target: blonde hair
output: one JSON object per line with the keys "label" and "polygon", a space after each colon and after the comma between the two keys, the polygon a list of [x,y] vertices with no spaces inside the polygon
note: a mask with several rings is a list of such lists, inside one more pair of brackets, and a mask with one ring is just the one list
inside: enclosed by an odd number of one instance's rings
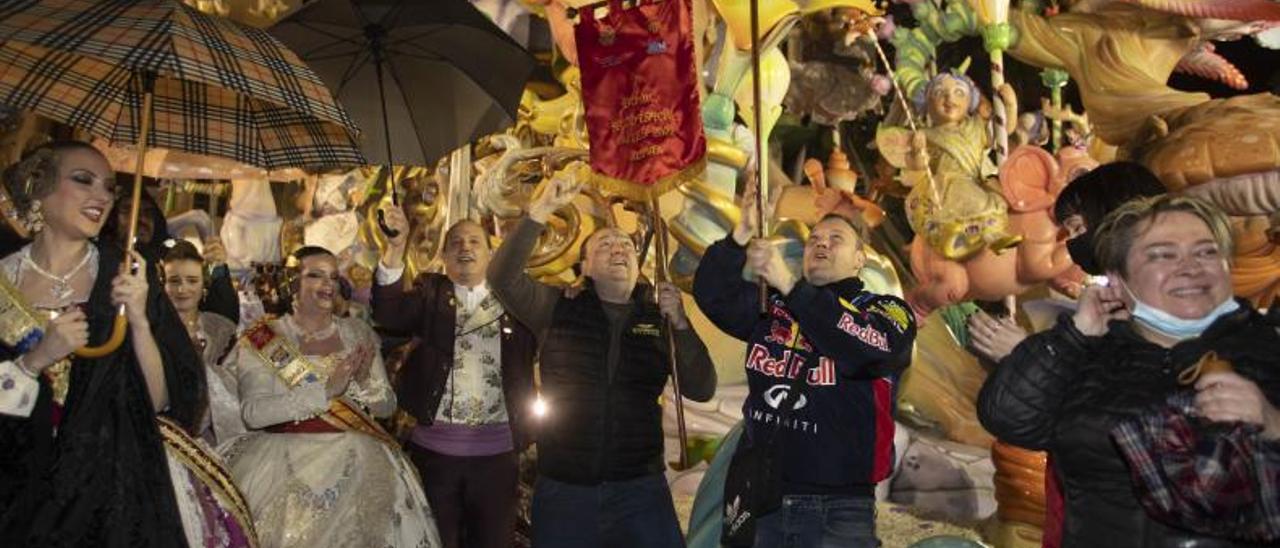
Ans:
{"label": "blonde hair", "polygon": [[1127,275],[1127,258],[1134,241],[1144,232],[1150,229],[1160,215],[1181,211],[1194,215],[1208,226],[1221,253],[1230,258],[1235,248],[1230,223],[1226,214],[1216,206],[1199,198],[1179,195],[1164,194],[1157,196],[1131,200],[1107,215],[1097,229],[1095,240],[1095,256],[1103,271],[1112,271]]}

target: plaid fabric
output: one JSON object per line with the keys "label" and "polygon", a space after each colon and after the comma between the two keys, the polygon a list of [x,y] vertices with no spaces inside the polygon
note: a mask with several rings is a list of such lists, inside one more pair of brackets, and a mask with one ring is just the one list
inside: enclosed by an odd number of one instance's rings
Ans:
{"label": "plaid fabric", "polygon": [[1194,391],[1183,391],[1169,398],[1167,406],[1123,422],[1112,430],[1112,436],[1129,464],[1136,493],[1149,515],[1168,524],[1208,535],[1257,542],[1280,541],[1280,444],[1264,441],[1260,436],[1261,426],[1239,423],[1227,424],[1209,423],[1193,415]]}
{"label": "plaid fabric", "polygon": [[355,139],[359,132],[323,83],[297,56],[265,32],[201,13],[174,0],[9,0],[0,5],[0,103],[27,109],[111,141],[115,145],[133,145],[138,139],[142,99],[140,79],[134,76],[144,72],[157,74],[150,145],[189,153],[219,156],[267,169],[348,167],[365,163]]}

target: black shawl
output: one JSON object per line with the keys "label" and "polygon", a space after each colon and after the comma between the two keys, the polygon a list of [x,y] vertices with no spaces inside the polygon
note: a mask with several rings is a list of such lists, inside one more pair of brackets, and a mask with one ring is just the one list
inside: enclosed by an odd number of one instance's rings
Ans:
{"label": "black shawl", "polygon": [[[162,442],[142,371],[132,349],[129,338],[118,350],[101,359],[74,359],[64,418],[54,443],[54,459],[43,480],[19,496],[14,512],[31,512],[25,519],[8,519],[0,544],[7,546],[78,547],[186,547],[186,543]],[[148,268],[148,316],[164,365],[170,405],[163,414],[192,431],[203,407],[205,388],[202,363],[168,298],[164,294],[155,269]],[[98,274],[88,305],[91,345],[100,344],[108,338],[116,312],[110,301],[111,281],[119,270],[122,254],[113,244],[101,244]]]}

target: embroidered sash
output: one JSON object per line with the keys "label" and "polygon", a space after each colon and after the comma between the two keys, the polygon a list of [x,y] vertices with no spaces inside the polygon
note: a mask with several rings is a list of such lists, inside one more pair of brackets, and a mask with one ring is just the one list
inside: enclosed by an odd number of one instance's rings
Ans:
{"label": "embroidered sash", "polygon": [[[264,318],[248,329],[241,337],[248,348],[263,361],[290,387],[295,387],[304,382],[318,382],[320,378],[313,363],[304,356],[296,345],[286,337],[280,335],[271,327],[269,318]],[[303,422],[320,421],[337,431],[363,433],[398,450],[399,444],[396,439],[386,432],[379,423],[346,398],[330,399],[329,410],[313,419]],[[299,430],[298,431],[324,431],[324,429]]]}
{"label": "embroidered sash", "polygon": [[43,329],[44,323],[36,313],[22,298],[18,291],[4,275],[0,273],[0,342],[14,349],[21,354],[25,353],[35,346],[43,336]]}
{"label": "embroidered sash", "polygon": [[249,543],[249,547],[258,547],[257,536],[249,506],[221,462],[212,456],[182,428],[165,417],[157,417],[157,422],[165,445],[172,455],[197,477],[199,481],[210,489],[218,500],[236,521]]}

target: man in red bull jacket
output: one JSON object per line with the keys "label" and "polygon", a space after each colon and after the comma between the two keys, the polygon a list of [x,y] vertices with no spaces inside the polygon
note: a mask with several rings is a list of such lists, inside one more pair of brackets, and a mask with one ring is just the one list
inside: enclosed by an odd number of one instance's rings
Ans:
{"label": "man in red bull jacket", "polygon": [[[709,247],[695,275],[693,294],[700,308],[721,330],[747,343],[746,361],[749,395],[742,407],[747,431],[742,443],[759,443],[775,433],[773,448],[781,474],[783,502],[779,510],[757,518],[755,546],[878,546],[875,534],[874,486],[889,476],[894,462],[894,384],[909,362],[915,334],[914,318],[902,299],[866,292],[858,274],[866,259],[864,244],[850,220],[831,214],[816,224],[804,247],[803,276],[796,280],[775,247],[753,237],[755,219],[745,207],[741,222],[731,235]],[[768,313],[761,315],[758,286],[741,276],[746,265],[769,284]],[[806,372],[785,418],[781,408],[794,377]],[[753,191],[743,201],[751,204]]]}

